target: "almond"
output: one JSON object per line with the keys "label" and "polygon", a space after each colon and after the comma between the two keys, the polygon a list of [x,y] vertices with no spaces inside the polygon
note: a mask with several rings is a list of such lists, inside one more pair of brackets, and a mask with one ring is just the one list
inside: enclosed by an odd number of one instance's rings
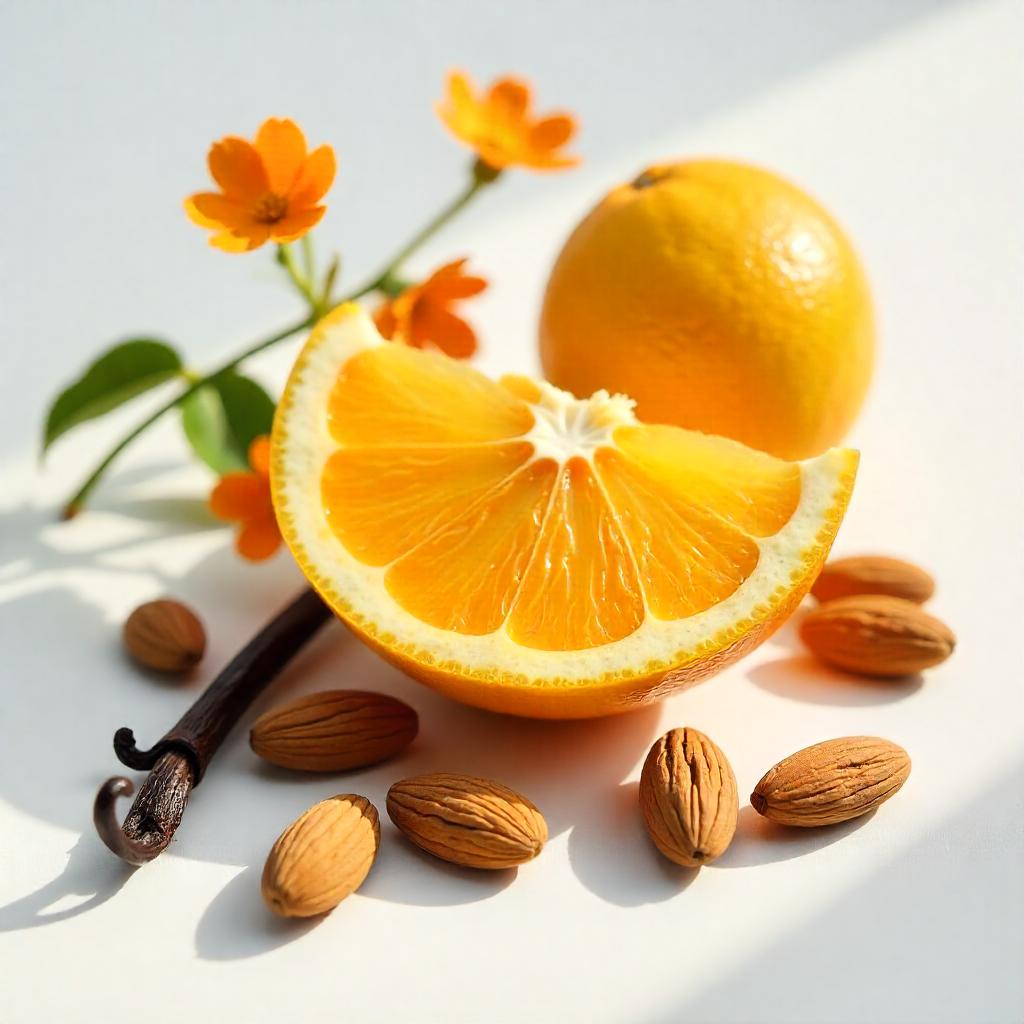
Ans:
{"label": "almond", "polygon": [[261,887],[264,900],[273,912],[284,917],[308,917],[326,913],[361,886],[373,864],[379,845],[379,820],[376,808],[364,797],[353,794],[341,794],[318,803],[303,814],[280,835],[270,852],[264,868]]}
{"label": "almond", "polygon": [[547,827],[543,816],[528,799],[499,783],[461,774],[433,773],[402,780],[392,786],[387,796],[387,811],[395,825],[417,846],[439,858],[459,865],[488,869],[501,869],[525,863],[538,855],[547,839]]}
{"label": "almond", "polygon": [[812,594],[820,603],[852,595],[872,594],[896,597],[922,604],[933,596],[935,588],[934,578],[924,570],[909,562],[884,556],[856,556],[831,561],[825,565],[811,589]]}
{"label": "almond", "polygon": [[910,774],[911,762],[907,752],[895,743],[877,737],[855,736],[826,741],[801,750],[775,765],[758,783],[749,800],[759,814],[780,824],[807,827],[835,824],[857,817],[873,810],[896,793]]}
{"label": "almond", "polygon": [[737,787],[731,766],[721,750],[704,734],[690,727],[670,730],[653,745],[643,767],[639,788],[640,807],[649,833],[657,849],[669,859],[683,866],[698,867],[714,860],[725,852],[736,830],[738,810]]}
{"label": "almond", "polygon": [[142,604],[131,613],[123,626],[122,637],[126,650],[143,667],[165,673],[185,673],[194,667],[204,656],[206,645],[206,633],[198,616],[184,604],[171,599],[159,599]]}
{"label": "almond", "polygon": [[315,772],[346,771],[375,764],[397,754],[412,742],[418,732],[418,716],[414,710],[399,700],[383,694],[352,690],[333,690],[307,695],[265,713],[253,725],[250,734],[250,745],[255,753],[279,767]]}
{"label": "almond", "polygon": [[945,661],[953,652],[956,641],[954,634],[946,625],[910,601],[887,596],[860,595],[830,601],[808,614],[800,624],[800,636],[807,646],[822,662],[847,671],[872,677],[900,677],[914,674]]}

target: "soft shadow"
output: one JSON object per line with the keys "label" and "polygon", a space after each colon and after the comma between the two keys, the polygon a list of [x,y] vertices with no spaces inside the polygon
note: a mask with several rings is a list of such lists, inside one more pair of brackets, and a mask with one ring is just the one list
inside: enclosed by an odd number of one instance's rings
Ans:
{"label": "soft shadow", "polygon": [[177,497],[155,498],[119,498],[115,497],[96,504],[95,511],[105,511],[153,523],[165,524],[170,532],[172,527],[179,527],[190,531],[216,529],[224,530],[224,523],[214,518],[210,512],[208,502],[205,498]]}
{"label": "soft shadow", "polygon": [[[260,898],[260,882],[262,869],[262,865],[247,867],[236,875],[209,904],[198,922],[195,938],[197,956],[204,960],[225,961],[258,956],[303,937],[324,920],[324,916],[304,919],[285,919],[273,914]],[[343,905],[332,913],[344,912]]]}
{"label": "soft shadow", "polygon": [[632,782],[614,787],[587,808],[569,836],[569,856],[572,869],[580,881],[598,897],[620,906],[635,906],[665,901],[679,895],[696,879],[700,869],[675,865],[658,852],[645,829],[638,802],[638,783]]}
{"label": "soft shadow", "polygon": [[358,892],[360,896],[402,904],[429,907],[453,906],[485,900],[499,893],[515,880],[519,869],[488,870],[463,867],[445,862],[421,850],[406,839],[395,829],[382,823],[381,845],[374,868]]}
{"label": "soft shadow", "polygon": [[806,653],[759,664],[751,668],[747,673],[749,680],[765,691],[790,700],[838,706],[869,706],[895,703],[910,697],[920,689],[924,679],[919,675],[893,679],[876,679],[854,675],[831,669]]}
{"label": "soft shadow", "polygon": [[740,807],[735,836],[725,853],[713,863],[715,868],[738,868],[755,866],[790,860],[813,853],[837,842],[864,826],[875,815],[873,811],[852,820],[834,825],[811,828],[790,827],[775,823],[761,816],[750,806]]}
{"label": "soft shadow", "polygon": [[[135,869],[114,857],[89,831],[80,836],[70,853],[69,859],[62,873],[38,889],[0,908],[0,932],[25,930],[61,922],[80,915],[100,906],[116,894],[133,875]],[[71,906],[49,910],[68,899],[76,900]]]}
{"label": "soft shadow", "polygon": [[[960,800],[945,818],[931,824],[917,840],[904,847],[896,843],[858,883],[813,906],[813,917],[792,926],[771,928],[756,947],[729,962],[728,970],[712,977],[702,991],[664,1000],[660,1010],[643,1018],[650,1024],[676,1024],[681,1021],[770,1020],[798,1024],[816,1024],[823,1021],[1024,1021],[1024,974],[1020,969],[1024,947],[1021,924],[1022,894],[1020,871],[1024,761]],[[875,979],[878,983],[862,984],[859,979]]]}

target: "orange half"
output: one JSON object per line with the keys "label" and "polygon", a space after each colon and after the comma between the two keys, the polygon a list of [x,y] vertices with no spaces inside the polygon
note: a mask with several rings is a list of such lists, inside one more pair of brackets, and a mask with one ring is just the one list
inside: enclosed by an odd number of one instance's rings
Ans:
{"label": "orange half", "polygon": [[281,532],[306,576],[341,619],[370,645],[409,674],[457,699],[494,710],[541,717],[583,717],[625,710],[710,676],[765,639],[795,608],[820,570],[845,512],[859,460],[856,451],[837,449],[801,463],[786,462],[719,437],[637,422],[629,399],[600,392],[582,401],[552,386],[517,377],[494,382],[461,361],[384,341],[362,309],[348,304],[320,322],[297,361],[280,404],[274,428],[270,477]]}

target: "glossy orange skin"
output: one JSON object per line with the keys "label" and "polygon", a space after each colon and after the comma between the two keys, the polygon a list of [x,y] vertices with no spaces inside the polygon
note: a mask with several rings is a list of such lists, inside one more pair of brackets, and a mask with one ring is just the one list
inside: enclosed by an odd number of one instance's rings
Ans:
{"label": "glossy orange skin", "polygon": [[631,183],[613,190],[576,228],[557,259],[547,287],[540,324],[540,348],[545,374],[555,384],[583,398],[602,388],[634,397],[639,418],[725,435],[788,460],[812,457],[839,443],[852,425],[866,395],[874,363],[875,329],[869,287],[856,254],[839,225],[807,194],[771,172],[728,161],[704,160],[651,167]]}

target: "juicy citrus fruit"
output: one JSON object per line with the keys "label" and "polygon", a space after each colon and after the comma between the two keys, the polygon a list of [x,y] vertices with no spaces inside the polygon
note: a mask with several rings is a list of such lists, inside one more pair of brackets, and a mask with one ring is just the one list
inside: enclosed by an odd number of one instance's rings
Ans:
{"label": "juicy citrus fruit", "polygon": [[540,333],[542,359],[547,379],[583,398],[599,389],[625,392],[636,400],[638,417],[724,435],[787,459],[815,456],[841,440],[859,411],[870,380],[874,348],[873,314],[867,282],[850,242],[827,212],[804,192],[768,171],[726,161],[694,161],[649,168],[631,183],[613,190],[579,225],[564,246],[552,272],[544,300]]}
{"label": "juicy citrus fruit", "polygon": [[551,386],[516,377],[497,383],[454,359],[381,340],[368,316],[351,304],[330,315],[315,328],[290,377],[275,422],[271,459],[273,498],[284,537],[309,580],[352,631],[409,674],[464,702],[495,710],[544,717],[579,717],[621,711],[707,677],[764,639],[794,608],[821,568],[843,515],[856,471],[857,453],[838,449],[803,464],[787,463],[729,440],[636,421],[627,398],[600,393],[583,402]]}

